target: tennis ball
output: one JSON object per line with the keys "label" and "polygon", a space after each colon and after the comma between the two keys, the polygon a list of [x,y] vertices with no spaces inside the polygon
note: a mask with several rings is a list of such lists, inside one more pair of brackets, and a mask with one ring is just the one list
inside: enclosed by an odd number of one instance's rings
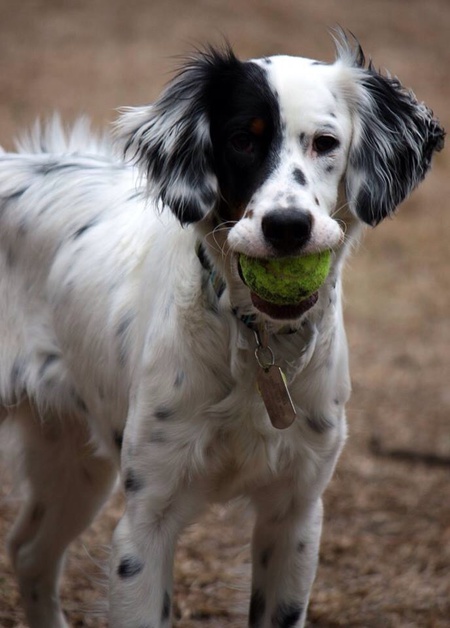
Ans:
{"label": "tennis ball", "polygon": [[299,303],[316,292],[324,282],[329,272],[331,260],[331,251],[327,250],[320,252],[299,257],[271,259],[255,258],[249,257],[243,254],[239,254],[239,265],[242,278],[251,291],[267,302],[279,305],[293,305]]}

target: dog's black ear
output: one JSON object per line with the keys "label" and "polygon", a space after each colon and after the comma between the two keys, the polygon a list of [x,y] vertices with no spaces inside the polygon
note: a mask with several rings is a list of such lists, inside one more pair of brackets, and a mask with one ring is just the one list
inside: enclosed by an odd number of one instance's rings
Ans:
{"label": "dog's black ear", "polygon": [[346,176],[346,191],[350,209],[363,221],[374,226],[387,216],[393,213],[395,209],[412,191],[424,177],[430,167],[433,152],[443,149],[445,132],[428,107],[417,101],[413,93],[403,88],[398,80],[376,72],[371,63],[365,70],[365,60],[361,47],[352,53],[356,80],[358,84],[357,96],[353,103],[354,123],[353,139],[349,155],[349,163]]}
{"label": "dog's black ear", "polygon": [[208,106],[211,84],[217,80],[217,75],[224,71],[229,64],[239,63],[228,47],[225,51],[209,49],[196,55],[187,61],[181,70],[155,103],[150,106],[124,109],[117,126],[119,134],[125,143],[125,154],[133,160],[147,177],[149,194],[162,204],[168,206],[183,224],[199,221],[214,207],[219,195],[218,184],[214,169]]}

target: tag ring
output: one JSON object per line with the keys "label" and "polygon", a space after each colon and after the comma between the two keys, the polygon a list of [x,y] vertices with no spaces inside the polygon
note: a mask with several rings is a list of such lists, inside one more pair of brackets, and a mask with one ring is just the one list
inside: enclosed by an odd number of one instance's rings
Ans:
{"label": "tag ring", "polygon": [[275,359],[274,354],[272,350],[269,346],[263,347],[258,345],[255,350],[255,357],[258,364],[262,369],[267,370],[275,364]]}

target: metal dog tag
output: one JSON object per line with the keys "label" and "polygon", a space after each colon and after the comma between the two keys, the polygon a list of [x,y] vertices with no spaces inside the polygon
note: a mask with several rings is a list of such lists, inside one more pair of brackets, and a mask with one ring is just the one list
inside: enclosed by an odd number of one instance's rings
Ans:
{"label": "metal dog tag", "polygon": [[264,368],[259,368],[257,375],[257,383],[259,392],[262,398],[272,425],[278,429],[285,429],[291,426],[296,417],[296,411],[291,398],[282,369],[274,364]]}

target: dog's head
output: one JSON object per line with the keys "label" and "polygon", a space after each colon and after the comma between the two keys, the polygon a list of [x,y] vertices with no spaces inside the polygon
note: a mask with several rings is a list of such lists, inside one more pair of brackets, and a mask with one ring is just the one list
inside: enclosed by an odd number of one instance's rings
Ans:
{"label": "dog's head", "polygon": [[190,59],[154,105],[126,110],[120,121],[120,130],[126,141],[126,153],[133,158],[148,178],[149,193],[163,205],[168,206],[183,224],[197,222],[215,230],[215,240],[231,266],[237,253],[263,258],[296,256],[328,249],[339,251],[349,222],[375,225],[392,213],[423,178],[429,168],[433,152],[443,147],[444,132],[430,110],[420,102],[396,80],[376,72],[371,64],[367,67],[359,44],[352,48],[343,35],[337,43],[338,56],[334,64],[326,64],[302,58],[279,56],[244,62],[239,61],[230,50],[208,50]]}

